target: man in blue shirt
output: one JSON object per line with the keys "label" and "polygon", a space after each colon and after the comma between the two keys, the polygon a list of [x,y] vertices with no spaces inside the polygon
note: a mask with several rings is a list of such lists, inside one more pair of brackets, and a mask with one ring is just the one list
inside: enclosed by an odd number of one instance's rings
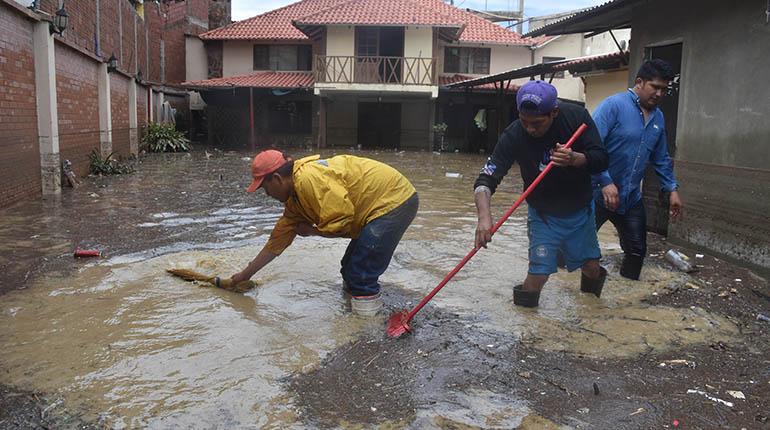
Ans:
{"label": "man in blue shirt", "polygon": [[669,193],[670,212],[672,220],[680,219],[682,212],[682,203],[677,191],[678,185],[673,174],[673,166],[668,151],[664,117],[658,106],[674,76],[669,64],[662,60],[654,59],[645,62],[638,71],[634,87],[625,92],[608,97],[597,108],[593,116],[610,158],[609,169],[593,176],[594,196],[596,204],[596,229],[600,228],[608,220],[614,225],[620,238],[621,247],[625,254],[619,274],[629,279],[638,280],[646,252],[646,218],[640,186],[648,165],[652,165],[660,181],[662,191]]}

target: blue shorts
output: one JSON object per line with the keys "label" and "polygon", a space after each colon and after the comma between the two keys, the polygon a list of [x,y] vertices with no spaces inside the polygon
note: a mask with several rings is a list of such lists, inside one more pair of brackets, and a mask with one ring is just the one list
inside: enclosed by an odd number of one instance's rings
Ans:
{"label": "blue shorts", "polygon": [[557,272],[557,251],[561,250],[564,256],[567,268],[570,272],[580,268],[589,260],[599,260],[601,256],[595,225],[594,205],[592,201],[590,206],[565,217],[557,217],[543,214],[530,207],[528,214],[529,259],[529,273],[536,275],[548,275]]}

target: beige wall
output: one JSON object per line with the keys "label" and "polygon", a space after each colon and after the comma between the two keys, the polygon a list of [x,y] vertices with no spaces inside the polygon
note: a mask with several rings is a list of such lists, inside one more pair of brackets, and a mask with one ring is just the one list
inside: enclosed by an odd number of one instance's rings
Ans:
{"label": "beige wall", "polygon": [[354,27],[350,26],[327,26],[326,43],[326,55],[331,56],[355,56],[355,32]]}
{"label": "beige wall", "polygon": [[524,46],[491,46],[490,74],[495,74],[526,66],[531,64],[531,52],[529,48]]}
{"label": "beige wall", "polygon": [[253,43],[243,41],[225,41],[223,44],[223,77],[250,74],[254,72],[253,67]]}
{"label": "beige wall", "polygon": [[[584,40],[583,55],[596,55],[614,52],[618,50],[618,48],[609,32],[605,32]],[[613,30],[612,32],[619,43],[625,42],[626,49],[628,49],[631,33],[630,28],[625,30]]]}
{"label": "beige wall", "polygon": [[208,72],[207,55],[203,43],[199,38],[187,36],[186,39],[186,54],[185,58],[186,72],[185,81],[193,81],[208,79]]}
{"label": "beige wall", "polygon": [[629,71],[625,70],[615,71],[600,75],[585,77],[586,84],[585,86],[586,108],[592,113],[600,103],[606,98],[614,94],[624,91],[628,88],[627,84]]}
{"label": "beige wall", "polygon": [[405,27],[405,36],[404,57],[425,58],[431,58],[433,55],[433,29],[430,27]]}
{"label": "beige wall", "polygon": [[[583,37],[579,34],[574,35],[563,35],[549,42],[535,51],[535,64],[543,63],[543,57],[556,57],[573,58],[580,57],[583,47]],[[585,97],[584,92],[584,85],[580,79],[572,77],[568,72],[564,72],[564,78],[554,78],[551,83],[556,87],[560,97],[580,101],[584,101]],[[550,79],[550,76],[546,76],[546,80]]]}

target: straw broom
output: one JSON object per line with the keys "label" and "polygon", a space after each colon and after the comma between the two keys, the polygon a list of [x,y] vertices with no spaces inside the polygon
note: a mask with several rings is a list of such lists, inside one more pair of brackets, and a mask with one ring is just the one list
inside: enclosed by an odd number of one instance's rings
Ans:
{"label": "straw broom", "polygon": [[167,272],[186,281],[197,281],[203,284],[201,286],[220,288],[231,292],[244,293],[251,290],[257,286],[256,282],[249,280],[240,282],[234,285],[232,283],[230,278],[225,279],[215,276],[209,276],[187,269],[167,269]]}

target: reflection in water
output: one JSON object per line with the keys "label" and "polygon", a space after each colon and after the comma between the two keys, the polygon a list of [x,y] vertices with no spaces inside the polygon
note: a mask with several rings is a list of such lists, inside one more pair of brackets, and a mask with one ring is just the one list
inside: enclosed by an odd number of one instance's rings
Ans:
{"label": "reflection in water", "polygon": [[[147,159],[136,175],[101,180],[67,195],[58,203],[21,205],[3,212],[0,260],[6,276],[24,277],[27,265],[46,269],[30,289],[5,294],[0,305],[1,382],[52,393],[111,427],[301,427],[303,417],[281,380],[288,375],[313,371],[330,352],[363,336],[375,339],[382,336],[385,314],[366,321],[346,313],[340,295],[339,262],[347,241],[299,237],[294,245],[256,277],[262,286],[244,296],[198,286],[167,276],[165,269],[178,266],[226,276],[240,269],[257,253],[282,209],[261,194],[244,193],[249,168],[242,154],[231,153],[208,160],[198,155]],[[696,308],[684,310],[646,306],[641,299],[667,285],[685,282],[676,274],[646,266],[641,283],[610,276],[601,300],[579,294],[579,273],[555,275],[547,285],[538,310],[513,308],[510,288],[527,274],[526,210],[520,209],[496,235],[489,248],[480,252],[431,303],[474,322],[467,330],[508,333],[511,339],[524,339],[540,349],[574,352],[590,356],[623,357],[706,341],[735,341],[734,324]],[[363,154],[392,164],[411,179],[421,196],[421,209],[382,280],[421,298],[470,250],[476,220],[471,185],[484,157],[465,154],[389,153]],[[523,400],[496,393],[474,390],[445,393],[443,401],[416,411],[413,421],[392,426],[473,428],[488,427],[557,428],[554,424],[532,414]],[[514,171],[493,198],[493,214],[499,216],[522,189]],[[111,259],[72,263],[70,251],[82,242],[108,248]],[[615,237],[603,230],[600,239],[614,243],[605,250],[618,253]],[[43,257],[61,264],[39,264]],[[420,313],[414,322],[420,330]]]}

